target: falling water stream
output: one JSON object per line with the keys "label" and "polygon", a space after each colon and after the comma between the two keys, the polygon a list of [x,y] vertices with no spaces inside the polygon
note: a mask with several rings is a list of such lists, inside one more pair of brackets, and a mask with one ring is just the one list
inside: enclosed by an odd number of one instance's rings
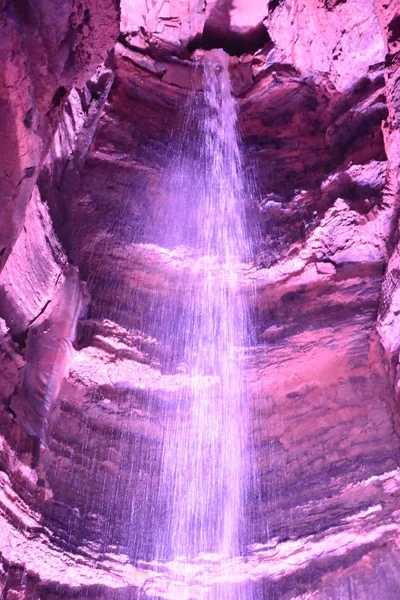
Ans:
{"label": "falling water stream", "polygon": [[[179,306],[173,315],[168,311],[160,318],[165,341],[171,349],[171,361],[178,354],[187,376],[187,383],[175,397],[176,409],[166,428],[163,448],[160,496],[164,502],[167,519],[165,530],[160,532],[156,555],[160,560],[168,558],[188,587],[180,592],[179,599],[198,597],[192,588],[200,567],[238,556],[243,522],[243,506],[247,483],[245,463],[248,405],[243,377],[238,358],[238,350],[245,345],[248,327],[246,303],[239,290],[238,274],[239,266],[249,255],[244,213],[245,192],[236,124],[236,107],[231,92],[227,56],[221,51],[215,51],[211,58],[204,59],[199,67],[203,74],[203,91],[200,101],[192,101],[185,120],[182,141],[172,157],[165,181],[168,197],[158,238],[161,244],[168,247],[184,247],[195,258],[192,269],[185,271]],[[201,598],[233,598],[232,594],[210,588]]]}

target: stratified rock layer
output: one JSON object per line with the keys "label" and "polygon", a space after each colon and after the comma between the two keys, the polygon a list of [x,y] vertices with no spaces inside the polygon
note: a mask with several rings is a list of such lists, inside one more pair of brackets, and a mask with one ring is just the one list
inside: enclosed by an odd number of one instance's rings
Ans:
{"label": "stratified rock layer", "polygon": [[0,268],[4,265],[23,226],[25,211],[61,114],[63,103],[73,86],[82,87],[95,68],[102,63],[113,46],[118,33],[118,0],[70,0],[61,4],[44,1],[21,2],[10,0],[4,0],[1,4],[0,28],[1,32],[0,55],[1,70],[0,81],[2,116],[0,131],[1,146],[8,149],[3,154],[1,166],[2,192],[2,217],[0,227]]}
{"label": "stratified rock layer", "polygon": [[[160,248],[152,235],[152,221],[161,218],[166,191],[159,184],[168,165],[170,143],[178,143],[185,109],[199,92],[201,77],[190,53],[221,45],[229,51],[233,93],[237,99],[246,173],[257,189],[248,206],[248,220],[254,242],[254,262],[238,266],[242,293],[248,297],[255,334],[252,345],[240,351],[253,415],[248,467],[258,474],[247,501],[248,537],[243,542],[243,556],[230,563],[218,558],[184,567],[193,571],[192,595],[197,598],[203,586],[249,586],[262,598],[389,600],[400,595],[398,564],[400,498],[398,388],[399,337],[398,310],[398,117],[399,9],[396,2],[291,0],[264,2],[208,2],[124,2],[118,43],[115,4],[105,1],[64,6],[53,28],[45,27],[55,9],[41,3],[22,12],[7,3],[3,23],[9,35],[1,44],[12,65],[5,75],[24,81],[5,108],[18,118],[4,121],[7,136],[16,122],[18,170],[12,152],[8,157],[13,170],[0,238],[5,240],[0,285],[0,384],[3,418],[0,423],[1,590],[5,599],[181,597],[184,591],[170,577],[185,566],[178,561],[161,565],[151,562],[155,540],[166,516],[154,510],[165,420],[175,416],[174,394],[189,381],[181,356],[162,344],[157,308],[176,314],[188,271],[207,269],[209,276],[222,277],[212,264],[186,248]],[[50,315],[68,263],[75,262],[92,295],[88,316],[80,323],[75,353],[49,426],[49,449],[42,453],[43,482],[31,467],[32,440],[6,410],[21,381],[29,333]],[[29,65],[39,65],[38,52],[45,56],[39,69],[24,77]],[[100,66],[112,46],[114,56]]]}

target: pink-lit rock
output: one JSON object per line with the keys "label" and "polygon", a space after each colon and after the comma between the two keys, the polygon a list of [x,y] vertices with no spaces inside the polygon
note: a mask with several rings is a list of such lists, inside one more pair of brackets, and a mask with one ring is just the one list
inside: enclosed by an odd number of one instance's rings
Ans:
{"label": "pink-lit rock", "polygon": [[35,187],[26,213],[25,224],[18,238],[3,270],[0,274],[0,282],[1,314],[13,334],[21,334],[41,315],[51,301],[61,281],[62,270],[67,261],[65,254],[56,235],[46,206],[42,201],[37,188]]}
{"label": "pink-lit rock", "polygon": [[2,103],[2,122],[0,133],[2,146],[8,149],[1,162],[2,196],[2,217],[0,225],[0,270],[10,253],[23,225],[25,210],[34,187],[44,158],[61,114],[63,103],[72,86],[82,87],[91,76],[95,68],[105,60],[108,51],[114,44],[118,34],[118,6],[115,0],[89,0],[78,3],[71,0],[60,6],[43,1],[37,2],[3,2],[0,23],[1,36],[0,51],[0,96]]}
{"label": "pink-lit rock", "polygon": [[25,432],[47,444],[48,436],[48,423],[51,413],[55,409],[63,381],[68,376],[73,349],[71,344],[75,341],[78,320],[83,314],[89,302],[85,286],[80,282],[78,269],[70,266],[62,273],[62,284],[54,295],[51,303],[51,307],[40,324],[32,326],[27,336],[26,349],[24,354],[25,364],[21,378],[21,385],[12,400],[10,407],[16,417],[16,421]]}
{"label": "pink-lit rock", "polygon": [[311,72],[329,73],[329,79],[340,92],[353,86],[362,76],[369,76],[371,67],[383,62],[385,54],[385,49],[374,0],[354,0],[346,2],[332,2],[330,8],[328,2],[320,2],[316,0],[302,0],[298,2],[290,0],[283,2],[276,2],[274,10],[270,11],[265,22],[266,26],[275,45],[274,60],[291,64],[296,67],[305,75]]}
{"label": "pink-lit rock", "polygon": [[[176,312],[188,272],[204,269],[218,278],[225,274],[184,248],[164,250],[149,240],[149,224],[162,215],[165,190],[160,189],[160,175],[168,160],[172,132],[178,133],[192,88],[200,83],[192,65],[189,46],[229,45],[233,55],[255,41],[253,29],[271,37],[260,49],[229,59],[245,154],[245,167],[253,172],[258,185],[257,205],[249,208],[249,224],[261,235],[253,264],[238,265],[242,292],[249,297],[256,336],[242,358],[251,395],[252,438],[261,485],[248,499],[249,557],[228,565],[219,557],[209,557],[191,588],[194,598],[203,596],[205,572],[217,587],[223,575],[232,587],[252,584],[259,597],[313,600],[366,598],[388,600],[399,595],[398,557],[399,481],[399,256],[397,239],[398,167],[398,8],[395,2],[330,1],[236,2],[230,10],[228,2],[122,2],[121,38],[110,61],[93,74],[116,40],[116,5],[106,0],[88,4],[92,20],[85,22],[85,8],[64,7],[54,20],[54,6],[36,27],[36,16],[46,8],[42,2],[26,16],[4,15],[3,56],[9,60],[4,126],[10,147],[15,148],[21,163],[9,152],[2,163],[12,182],[3,188],[8,195],[0,232],[14,244],[0,276],[0,396],[3,413],[0,425],[0,590],[4,597],[20,599],[178,597],[182,589],[168,591],[169,574],[183,569],[179,560],[165,565],[147,564],[163,517],[152,513],[152,495],[156,493],[165,419],[174,419],[176,391],[188,384],[188,372],[179,355],[174,357],[172,372],[165,372],[170,357],[157,323],[148,321],[149,305]],[[20,382],[32,329],[51,311],[66,263],[73,260],[88,283],[92,297],[89,318],[79,324],[77,347],[59,394],[60,414],[50,418],[49,450],[43,457],[45,486],[30,467],[33,440],[6,410]],[[17,22],[27,36],[33,65],[43,65],[28,78]],[[24,221],[24,209],[33,190]]]}

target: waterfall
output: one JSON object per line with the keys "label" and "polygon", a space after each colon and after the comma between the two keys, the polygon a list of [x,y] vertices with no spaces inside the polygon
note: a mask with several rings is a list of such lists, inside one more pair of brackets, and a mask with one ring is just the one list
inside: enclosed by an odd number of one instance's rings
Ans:
{"label": "waterfall", "polygon": [[247,441],[248,402],[237,351],[246,344],[248,324],[246,303],[239,289],[239,265],[250,256],[245,224],[245,196],[238,136],[236,129],[236,107],[231,92],[227,56],[221,51],[216,51],[198,65],[203,74],[203,91],[196,93],[197,101],[192,100],[184,122],[182,140],[172,157],[164,179],[168,200],[164,207],[157,239],[161,245],[172,248],[181,247],[191,256],[193,268],[186,270],[180,288],[179,306],[171,310],[165,309],[160,317],[164,343],[170,352],[170,369],[175,369],[178,355],[181,369],[186,373],[186,384],[175,398],[174,418],[166,421],[161,470],[160,498],[167,516],[164,530],[159,533],[157,558],[177,560],[187,565],[232,558],[239,555],[240,535],[243,528],[243,502],[247,484],[245,457]]}

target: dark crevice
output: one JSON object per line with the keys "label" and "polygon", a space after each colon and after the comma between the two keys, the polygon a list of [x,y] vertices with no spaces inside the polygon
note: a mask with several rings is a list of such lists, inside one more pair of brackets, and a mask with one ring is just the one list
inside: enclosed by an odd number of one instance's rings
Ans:
{"label": "dark crevice", "polygon": [[388,26],[388,40],[389,44],[392,44],[396,42],[400,39],[400,15],[398,15],[392,19]]}
{"label": "dark crevice", "polygon": [[31,107],[27,112],[23,121],[24,125],[27,129],[30,129],[32,127],[33,113],[33,108]]}
{"label": "dark crevice", "polygon": [[210,27],[205,27],[202,35],[197,36],[191,40],[188,46],[188,50],[190,53],[198,49],[210,50],[216,48],[221,48],[230,55],[239,57],[246,53],[253,53],[269,44],[272,46],[272,41],[266,28],[261,22],[255,27],[243,32],[229,30],[224,32]]}
{"label": "dark crevice", "polygon": [[118,42],[123,46],[128,49],[139,54],[145,55],[147,52],[142,48],[141,47],[131,43],[130,42],[127,38],[127,34],[121,33],[120,33],[118,38]]}
{"label": "dark crevice", "polygon": [[332,11],[337,5],[346,3],[347,0],[325,0],[325,8],[330,11]]}
{"label": "dark crevice", "polygon": [[20,351],[24,350],[26,346],[26,341],[28,333],[28,329],[18,333],[10,333],[12,341],[17,345]]}
{"label": "dark crevice", "polygon": [[60,106],[67,93],[67,91],[65,87],[64,86],[60,86],[56,91],[53,97],[52,102],[52,107],[56,107]]}
{"label": "dark crevice", "polygon": [[281,3],[282,5],[282,0],[270,0],[268,4],[268,10],[270,13],[274,11]]}
{"label": "dark crevice", "polygon": [[[39,317],[43,315],[50,303],[51,303],[52,299],[49,299],[44,305],[38,314],[32,319],[28,322],[28,328],[32,326]],[[55,289],[56,288],[61,276],[61,274],[59,274],[56,281],[55,285]]]}
{"label": "dark crevice", "polygon": [[231,11],[233,7],[233,0],[219,0],[212,9],[205,23],[202,35],[198,35],[192,39],[188,46],[189,53],[199,48],[207,50],[217,48],[221,48],[230,55],[235,56],[240,56],[246,53],[253,53],[262,48],[267,44],[272,43],[267,29],[264,25],[262,21],[254,27],[241,30],[231,28]]}

